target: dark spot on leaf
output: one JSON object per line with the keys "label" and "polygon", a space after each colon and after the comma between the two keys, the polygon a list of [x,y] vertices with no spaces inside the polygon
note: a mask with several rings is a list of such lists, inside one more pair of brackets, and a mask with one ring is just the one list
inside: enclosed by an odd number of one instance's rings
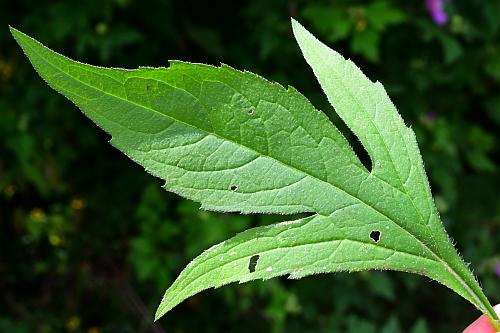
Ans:
{"label": "dark spot on leaf", "polygon": [[146,87],[146,89],[149,93],[151,90],[151,86],[149,83]]}
{"label": "dark spot on leaf", "polygon": [[377,230],[375,230],[370,233],[370,237],[374,242],[378,242],[379,241],[381,236],[381,232]]}
{"label": "dark spot on leaf", "polygon": [[255,271],[255,269],[257,264],[260,257],[260,255],[256,254],[258,255],[254,255],[250,258],[248,268],[250,273],[256,272]]}
{"label": "dark spot on leaf", "polygon": [[230,191],[234,191],[233,192],[238,190],[238,185],[234,184],[232,185],[231,185],[230,189],[232,190]]}

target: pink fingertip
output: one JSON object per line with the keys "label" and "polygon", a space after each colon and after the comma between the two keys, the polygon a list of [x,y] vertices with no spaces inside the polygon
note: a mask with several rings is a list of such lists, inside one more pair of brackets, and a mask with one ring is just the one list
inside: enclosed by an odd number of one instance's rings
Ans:
{"label": "pink fingertip", "polygon": [[[497,333],[494,329],[489,321],[485,315],[483,315],[475,321],[465,329],[462,333]],[[494,307],[496,313],[500,316],[500,304]]]}

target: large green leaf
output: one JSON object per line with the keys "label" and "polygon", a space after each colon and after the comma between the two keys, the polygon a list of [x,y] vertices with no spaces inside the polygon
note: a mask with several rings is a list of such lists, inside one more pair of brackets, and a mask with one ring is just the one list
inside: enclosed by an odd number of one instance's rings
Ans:
{"label": "large green leaf", "polygon": [[372,158],[373,168],[369,171],[362,165],[341,133],[296,90],[271,83],[249,72],[241,72],[227,66],[216,67],[173,61],[169,68],[141,68],[134,70],[95,67],[73,61],[48,49],[33,39],[14,29],[12,33],[36,69],[49,85],[70,99],[94,122],[112,136],[111,143],[152,174],[165,180],[165,188],[187,198],[200,202],[204,209],[248,213],[311,213],[306,218],[248,230],[206,251],[191,262],[167,291],[157,311],[157,319],[185,299],[205,289],[226,284],[286,275],[294,279],[316,273],[373,269],[388,269],[423,274],[451,288],[493,319],[498,319],[475,279],[457,254],[446,233],[436,212],[413,131],[405,125],[380,83],[368,80],[355,65],[321,43],[297,23],[293,22],[294,32],[306,59],[313,69],[330,101],[340,116],[359,138]]}

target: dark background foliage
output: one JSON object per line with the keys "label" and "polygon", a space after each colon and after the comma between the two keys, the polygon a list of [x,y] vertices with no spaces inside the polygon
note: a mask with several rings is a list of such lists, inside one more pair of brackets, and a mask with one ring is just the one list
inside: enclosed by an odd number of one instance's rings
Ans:
{"label": "dark background foliage", "polygon": [[422,277],[390,272],[339,273],[310,277],[295,282],[282,279],[228,286],[191,297],[154,326],[150,321],[164,291],[190,259],[208,247],[249,227],[278,221],[281,217],[210,213],[160,188],[161,183],[106,143],[108,137],[38,77],[7,31],[8,23],[67,56],[96,65],[134,68],[141,65],[166,66],[168,58],[215,64],[221,62],[252,71],[283,84],[295,86],[332,117],[363,156],[364,151],[335,116],[295,44],[288,17],[296,17],[323,40],[353,60],[372,78],[382,81],[406,121],[416,131],[437,204],[444,221],[460,252],[472,265],[492,302],[500,302],[500,230],[499,162],[500,100],[500,3],[495,0],[447,1],[446,8],[449,18],[447,25],[437,25],[427,12],[424,1],[308,1],[304,0],[202,1],[118,0],[60,1],[1,0],[0,11],[0,332],[278,332],[416,333],[437,332],[458,332],[478,315],[470,304],[436,283]]}

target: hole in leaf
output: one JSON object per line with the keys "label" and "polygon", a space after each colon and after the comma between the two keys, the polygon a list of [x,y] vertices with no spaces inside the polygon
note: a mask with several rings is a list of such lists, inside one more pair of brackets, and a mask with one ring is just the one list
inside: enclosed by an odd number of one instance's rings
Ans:
{"label": "hole in leaf", "polygon": [[238,190],[238,185],[234,184],[232,185],[231,185],[230,189],[232,190],[230,191],[234,191],[233,192]]}
{"label": "hole in leaf", "polygon": [[256,272],[255,271],[255,269],[257,264],[260,257],[260,255],[256,254],[258,255],[254,255],[250,258],[248,268],[250,273]]}
{"label": "hole in leaf", "polygon": [[248,109],[248,113],[249,115],[253,115],[255,112],[255,107],[251,106],[253,107],[251,107]]}
{"label": "hole in leaf", "polygon": [[375,230],[370,233],[370,237],[374,242],[378,242],[379,241],[381,236],[381,232],[377,230]]}

